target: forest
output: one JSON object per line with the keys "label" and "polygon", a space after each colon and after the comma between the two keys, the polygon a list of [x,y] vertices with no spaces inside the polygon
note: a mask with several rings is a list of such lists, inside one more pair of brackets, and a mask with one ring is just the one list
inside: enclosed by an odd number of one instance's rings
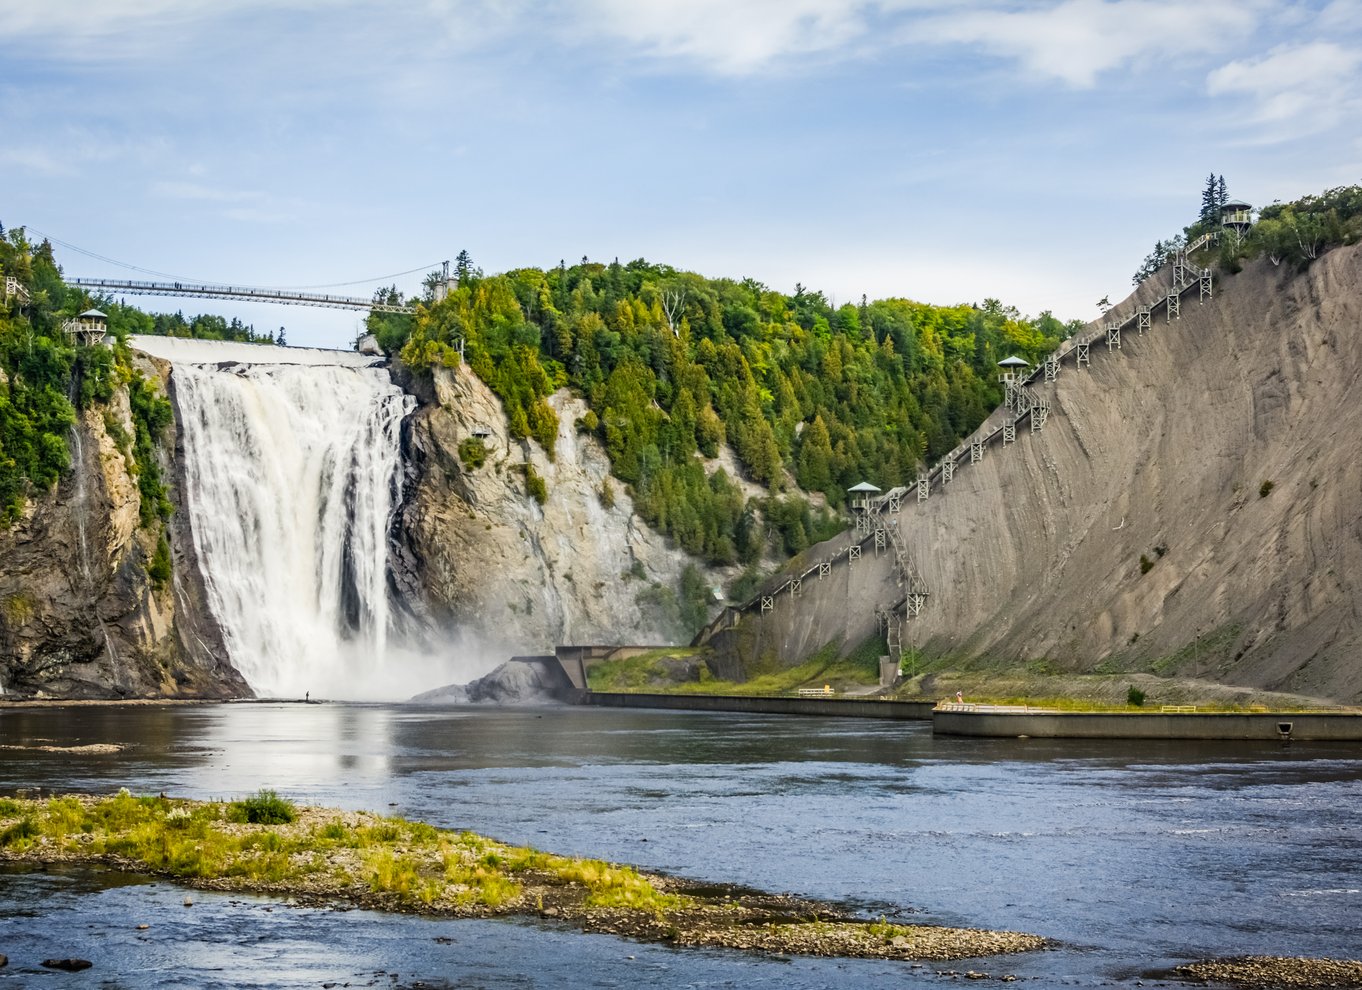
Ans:
{"label": "forest", "polygon": [[[422,305],[413,321],[375,315],[370,324],[381,345],[417,371],[463,359],[503,400],[513,436],[536,439],[551,456],[559,423],[545,398],[558,388],[571,385],[585,397],[591,411],[575,426],[599,437],[642,516],[688,551],[716,564],[753,563],[773,537],[789,555],[839,529],[846,488],[866,479],[884,489],[907,483],[976,428],[1000,400],[996,361],[1013,354],[1035,363],[1077,328],[1047,313],[1030,320],[997,300],[943,307],[898,299],[832,305],[822,293],[797,286],[789,296],[749,279],[713,279],[646,261],[564,264],[546,271],[529,267],[487,277],[474,268],[466,253],[460,256],[458,285],[443,300]],[[732,448],[743,476],[763,489],[763,497],[749,500],[734,478],[712,464],[724,443]],[[814,509],[801,493],[821,493],[828,509]]]}

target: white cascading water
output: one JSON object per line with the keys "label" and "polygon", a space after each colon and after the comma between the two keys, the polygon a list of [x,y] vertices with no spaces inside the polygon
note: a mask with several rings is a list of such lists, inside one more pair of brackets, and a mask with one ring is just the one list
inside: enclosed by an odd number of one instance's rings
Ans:
{"label": "white cascading water", "polygon": [[270,697],[396,697],[406,690],[407,672],[391,670],[388,536],[398,483],[401,422],[415,401],[391,383],[387,372],[357,354],[139,337],[133,346],[172,361],[185,450],[185,503],[212,610],[222,629],[231,660],[258,695]]}

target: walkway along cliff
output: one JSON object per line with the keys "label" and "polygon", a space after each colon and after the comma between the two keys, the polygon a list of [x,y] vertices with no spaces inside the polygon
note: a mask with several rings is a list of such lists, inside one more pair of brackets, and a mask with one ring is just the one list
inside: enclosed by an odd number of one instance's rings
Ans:
{"label": "walkway along cliff", "polygon": [[1048,661],[1062,670],[1174,674],[1354,701],[1362,698],[1361,625],[1355,604],[1362,568],[1362,468],[1353,452],[1362,417],[1352,386],[1362,374],[1362,247],[1333,249],[1301,273],[1255,260],[1240,274],[1221,278],[1178,259],[1026,377],[1006,382],[1008,402],[915,486],[876,498],[853,530],[808,551],[743,608],[729,610],[699,637],[714,647],[723,677],[796,662],[831,641],[848,649],[880,631],[894,648],[926,655]]}

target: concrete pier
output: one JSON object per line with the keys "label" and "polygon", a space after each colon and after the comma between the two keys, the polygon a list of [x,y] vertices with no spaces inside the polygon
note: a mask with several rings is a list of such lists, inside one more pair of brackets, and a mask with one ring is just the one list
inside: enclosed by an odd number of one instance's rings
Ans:
{"label": "concrete pier", "polygon": [[720,712],[761,713],[811,716],[868,718],[931,721],[934,702],[909,702],[831,697],[803,698],[629,693],[612,693],[577,691],[570,700],[575,704],[621,708],[644,708]]}

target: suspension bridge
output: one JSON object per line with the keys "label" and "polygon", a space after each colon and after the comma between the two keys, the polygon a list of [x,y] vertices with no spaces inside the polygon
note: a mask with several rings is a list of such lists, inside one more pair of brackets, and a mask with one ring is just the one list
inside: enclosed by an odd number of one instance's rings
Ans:
{"label": "suspension bridge", "polygon": [[147,295],[238,300],[316,307],[403,314],[415,314],[415,306],[378,302],[368,298],[337,295],[291,289],[269,289],[189,282],[157,281],[92,278],[67,278],[68,284],[115,294]]}

